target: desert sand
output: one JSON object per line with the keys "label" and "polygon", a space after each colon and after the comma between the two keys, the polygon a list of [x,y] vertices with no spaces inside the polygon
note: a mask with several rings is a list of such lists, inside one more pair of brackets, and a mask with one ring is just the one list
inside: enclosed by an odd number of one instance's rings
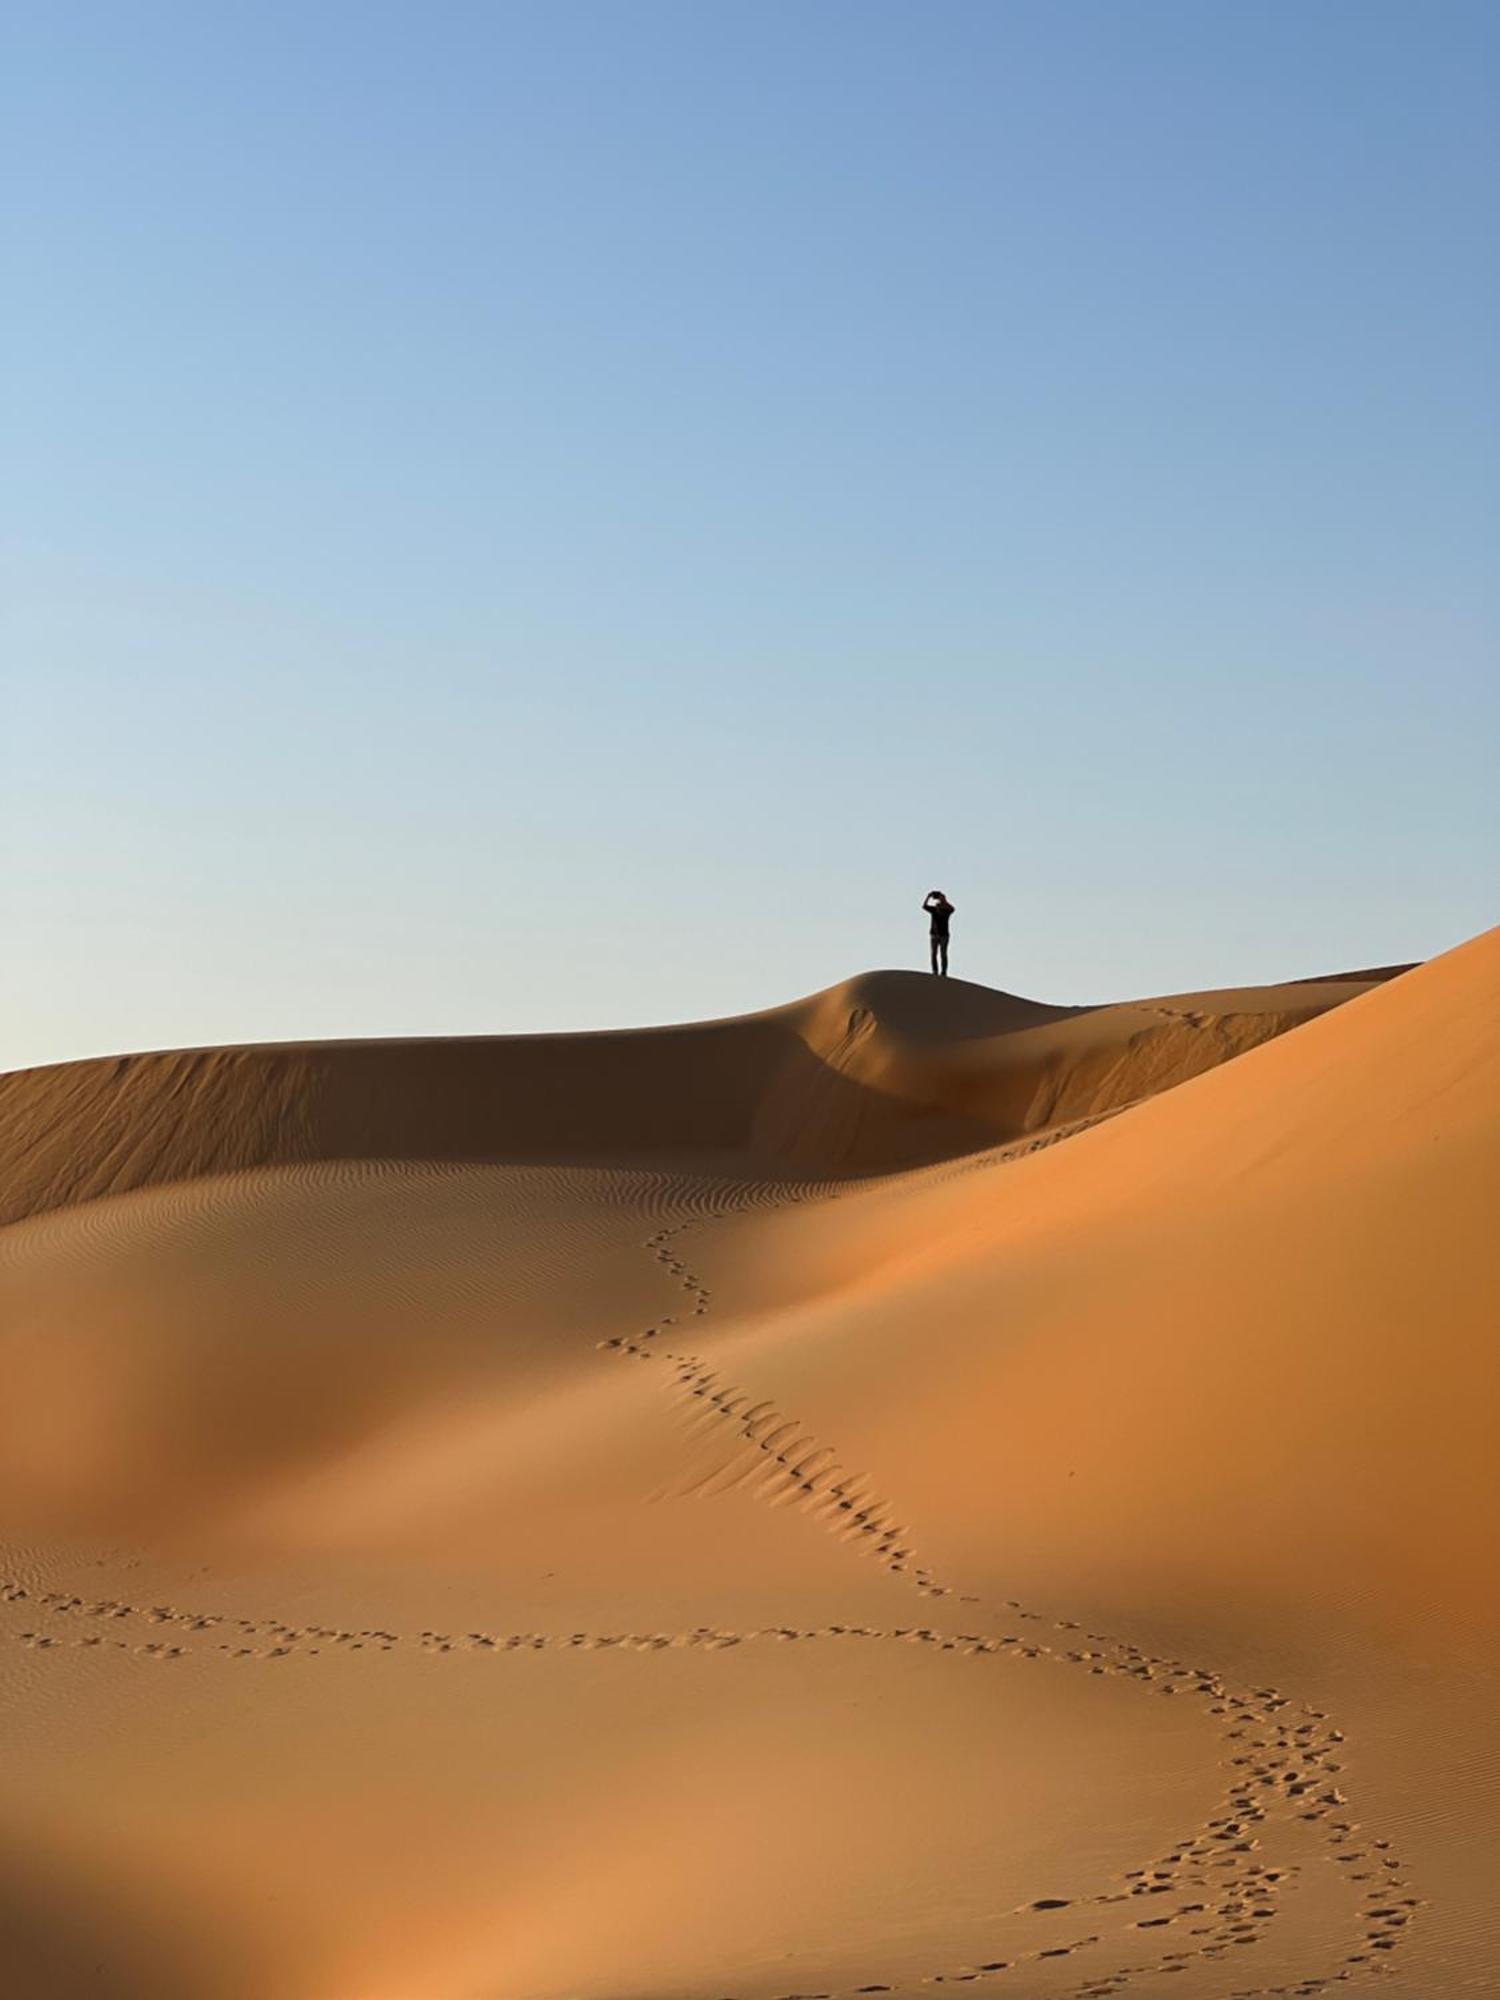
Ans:
{"label": "desert sand", "polygon": [[1500,1096],[1500,931],[1427,964],[1254,989],[1062,1009],[916,973],[875,973],[769,1014],[632,1034],[197,1050],[79,1062],[0,1078],[0,1968],[16,2000],[622,2000],[838,2000],[964,1983],[1000,1995],[1203,1999],[1372,1990],[1405,2000],[1500,1992],[1500,1600],[1496,1366]]}

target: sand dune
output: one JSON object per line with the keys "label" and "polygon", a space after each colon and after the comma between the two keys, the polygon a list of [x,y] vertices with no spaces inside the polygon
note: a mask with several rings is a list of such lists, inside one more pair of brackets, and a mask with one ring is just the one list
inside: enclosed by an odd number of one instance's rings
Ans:
{"label": "sand dune", "polygon": [[77,1063],[0,1079],[0,1383],[1,1952],[16,1993],[373,2000],[844,1996],[960,1982],[1025,1996],[1316,1994],[1373,1985],[1409,1999],[1500,1990],[1500,1930],[1489,1885],[1496,1767],[1494,1371],[1500,932],[1423,967],[1105,1007],[1055,1008],[916,974],[874,973],[768,1015],[629,1035],[195,1051]]}
{"label": "sand dune", "polygon": [[0,1076],[0,1130],[4,1143],[0,1222],[131,1189],[239,1170],[320,1160],[578,1161],[735,1159],[739,1166],[850,1175],[928,1162],[1120,1108],[1273,1037],[1393,975],[1390,970],[1103,1007],[1053,1008],[968,984],[902,972],[869,973],[798,1003],[755,1016],[656,1030],[547,1037],[245,1046],[100,1058]]}

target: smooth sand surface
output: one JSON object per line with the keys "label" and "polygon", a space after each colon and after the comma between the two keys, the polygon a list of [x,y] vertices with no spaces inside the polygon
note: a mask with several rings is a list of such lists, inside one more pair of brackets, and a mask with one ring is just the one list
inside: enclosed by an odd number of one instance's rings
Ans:
{"label": "smooth sand surface", "polygon": [[1500,931],[1420,968],[1104,1007],[1055,1008],[920,975],[881,972],[758,1017],[623,1035],[192,1051],[82,1062],[0,1079],[0,1965],[6,1995],[168,2000],[779,2000],[973,1984],[997,1994],[1201,1999],[1374,1990],[1411,2000],[1500,1992],[1497,1368]]}

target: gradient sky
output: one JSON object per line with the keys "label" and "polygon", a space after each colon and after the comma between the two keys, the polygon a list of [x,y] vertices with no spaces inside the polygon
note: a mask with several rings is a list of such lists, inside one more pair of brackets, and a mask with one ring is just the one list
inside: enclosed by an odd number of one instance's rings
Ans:
{"label": "gradient sky", "polygon": [[738,0],[108,5],[21,0],[7,23],[6,610],[0,1067],[128,1048],[237,1040],[620,1025],[769,1006],[868,966],[925,962],[921,895],[936,882],[955,900],[954,971],[1040,998],[1075,1001],[1287,977],[1435,953],[1495,919],[1500,409],[1496,254],[1500,13],[1490,1]]}

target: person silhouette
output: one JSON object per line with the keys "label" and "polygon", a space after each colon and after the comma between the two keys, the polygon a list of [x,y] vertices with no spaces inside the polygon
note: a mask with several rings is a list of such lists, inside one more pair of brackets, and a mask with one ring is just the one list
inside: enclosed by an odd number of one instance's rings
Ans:
{"label": "person silhouette", "polygon": [[949,932],[950,920],[955,907],[940,889],[934,889],[925,897],[922,907],[930,916],[930,942],[931,972],[937,976],[946,977],[948,972]]}

